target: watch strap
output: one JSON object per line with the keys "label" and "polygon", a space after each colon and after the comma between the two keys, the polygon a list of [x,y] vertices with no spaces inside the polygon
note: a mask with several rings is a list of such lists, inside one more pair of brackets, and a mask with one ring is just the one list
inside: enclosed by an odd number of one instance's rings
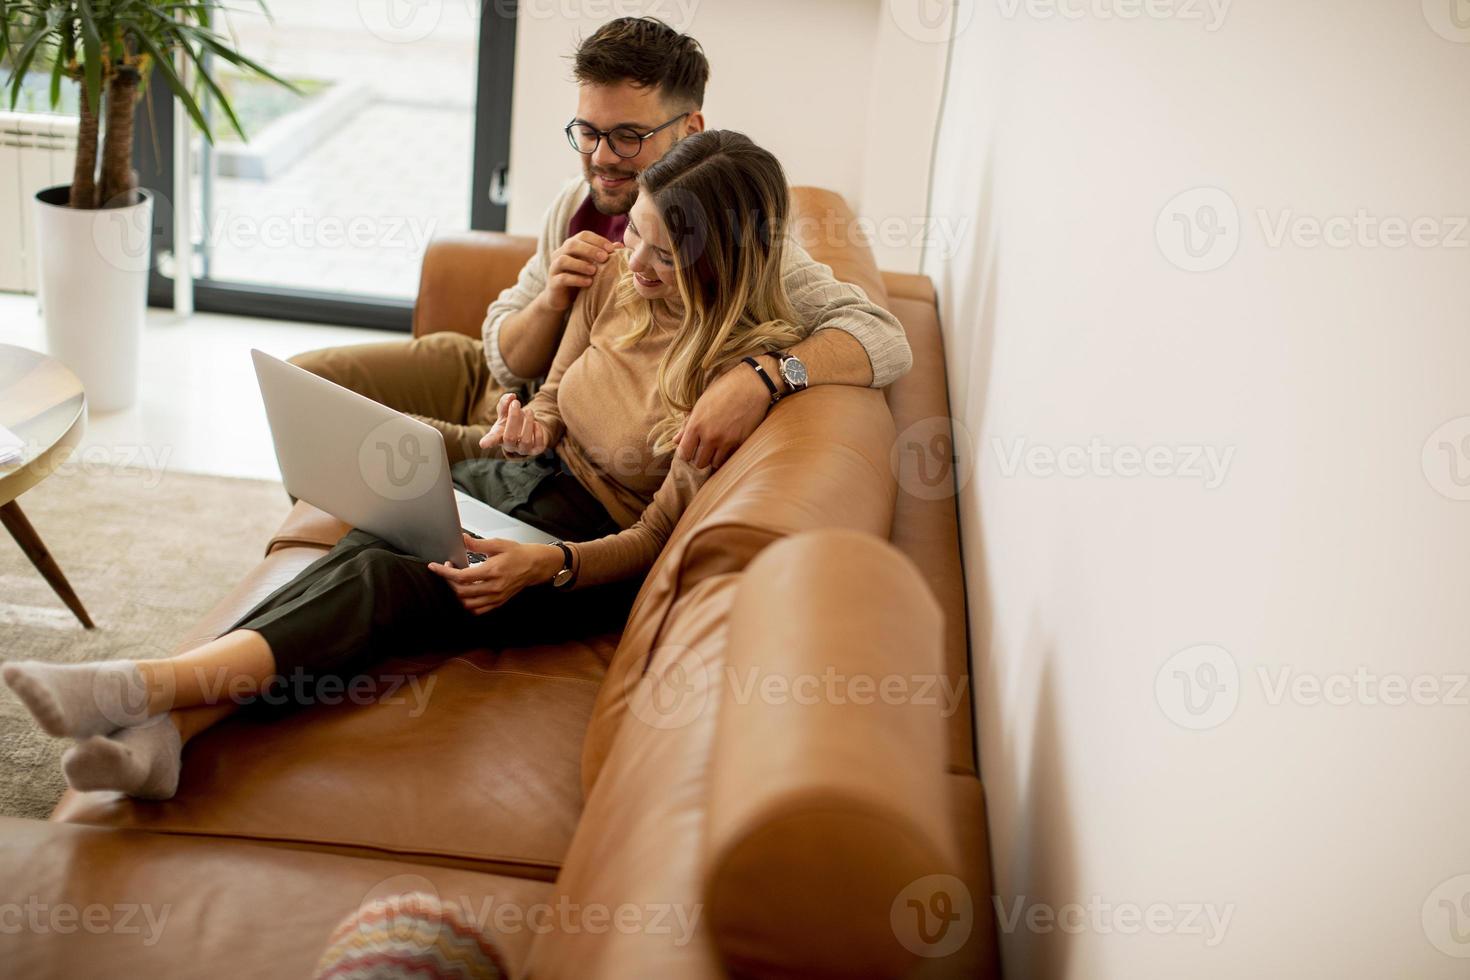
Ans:
{"label": "watch strap", "polygon": [[554,587],[563,588],[571,584],[575,576],[571,575],[562,580],[563,573],[568,573],[572,571],[574,566],[574,554],[568,545],[560,541],[554,543],[564,554],[564,566],[553,576],[552,583]]}

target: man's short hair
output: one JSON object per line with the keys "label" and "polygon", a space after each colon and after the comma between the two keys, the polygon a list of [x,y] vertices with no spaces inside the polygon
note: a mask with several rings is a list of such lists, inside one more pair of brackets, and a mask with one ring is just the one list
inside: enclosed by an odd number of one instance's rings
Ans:
{"label": "man's short hair", "polygon": [[604,85],[630,82],[641,87],[657,86],[666,102],[696,109],[701,108],[709,75],[709,65],[699,42],[653,17],[624,17],[610,21],[580,43],[574,55],[574,77],[578,83]]}

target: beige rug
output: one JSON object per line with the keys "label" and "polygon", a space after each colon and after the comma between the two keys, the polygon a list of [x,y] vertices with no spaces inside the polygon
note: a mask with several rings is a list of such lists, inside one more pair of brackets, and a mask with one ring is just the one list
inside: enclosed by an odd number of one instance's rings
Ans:
{"label": "beige rug", "polygon": [[[98,628],[87,632],[57,597],[6,532],[0,529],[0,658],[68,662],[159,656],[168,653],[181,636],[262,557],[265,545],[290,508],[280,483],[163,472],[88,466],[60,471],[20,497],[19,503],[70,581]],[[47,817],[65,787],[58,760],[69,743],[39,733],[13,694],[0,683],[0,815]]]}

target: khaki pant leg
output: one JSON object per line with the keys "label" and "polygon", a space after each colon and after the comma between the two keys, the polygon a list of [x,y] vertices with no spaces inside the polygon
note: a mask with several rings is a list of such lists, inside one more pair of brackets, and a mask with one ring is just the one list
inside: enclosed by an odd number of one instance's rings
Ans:
{"label": "khaki pant leg", "polygon": [[443,434],[450,463],[487,454],[477,445],[494,420],[496,403],[503,391],[491,375],[479,340],[458,333],[442,332],[408,340],[336,347],[307,352],[291,358],[291,363],[433,426]]}

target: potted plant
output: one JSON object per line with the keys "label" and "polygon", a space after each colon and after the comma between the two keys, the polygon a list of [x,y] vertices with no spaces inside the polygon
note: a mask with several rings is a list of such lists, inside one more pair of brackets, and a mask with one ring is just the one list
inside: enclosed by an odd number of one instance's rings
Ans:
{"label": "potted plant", "polygon": [[[138,189],[132,163],[136,108],[154,72],[161,76],[206,139],[214,139],[200,101],[209,97],[242,139],[246,138],[237,115],[211,73],[211,56],[291,88],[295,87],[235,50],[230,39],[214,27],[226,16],[223,0],[0,0],[0,61],[5,64],[10,107],[15,107],[28,71],[48,72],[50,107],[58,108],[64,78],[80,85],[77,149],[72,184],[44,189],[36,195],[40,296],[51,353],[79,374],[94,410],[125,408],[135,402],[139,342],[144,319],[153,207],[151,195]],[[254,0],[267,16],[264,0]]]}

